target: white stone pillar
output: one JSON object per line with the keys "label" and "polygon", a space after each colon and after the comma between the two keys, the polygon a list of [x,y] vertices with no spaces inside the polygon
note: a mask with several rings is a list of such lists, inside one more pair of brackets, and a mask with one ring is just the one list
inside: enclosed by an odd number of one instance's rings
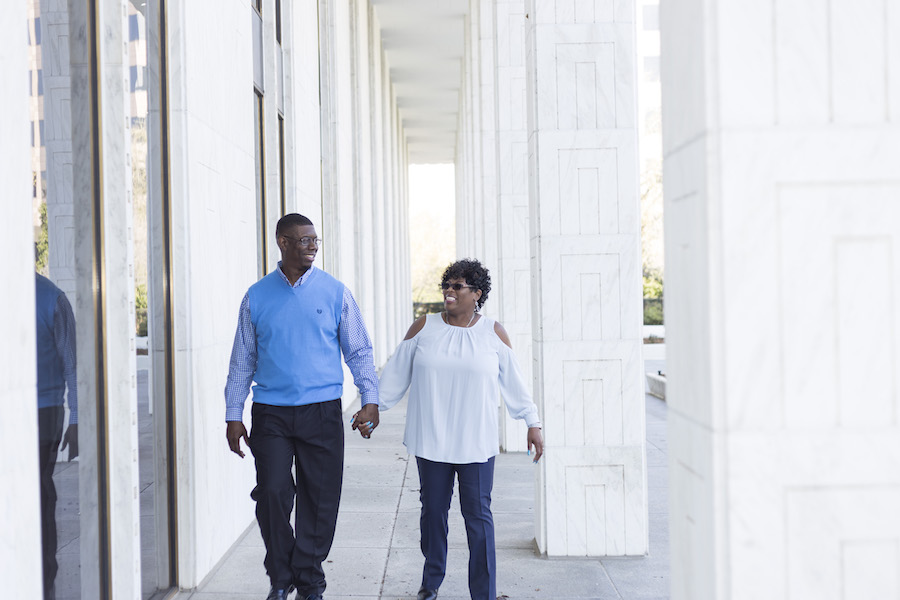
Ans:
{"label": "white stone pillar", "polygon": [[405,136],[401,136],[398,148],[398,211],[396,240],[398,249],[397,254],[397,304],[396,308],[398,325],[395,331],[394,343],[399,344],[404,338],[408,323],[412,324],[413,318],[412,287],[411,278],[409,209],[409,186],[408,182],[409,164],[409,156],[408,143]]}
{"label": "white stone pillar", "polygon": [[[384,231],[387,241],[388,265],[398,265],[397,258],[397,215],[399,199],[398,189],[399,173],[398,148],[401,135],[400,130],[400,119],[396,93],[393,86],[389,86],[389,101],[387,108],[389,115],[386,123],[389,127],[386,137],[387,151],[389,158],[387,171],[388,175],[386,226]],[[386,269],[385,277],[390,293],[388,297],[387,323],[388,337],[391,342],[390,347],[395,348],[398,340],[402,338],[400,330],[408,327],[407,323],[401,322],[397,312],[398,270],[394,268]]]}
{"label": "white stone pillar", "polygon": [[383,229],[386,198],[385,181],[387,174],[385,170],[386,158],[383,140],[385,135],[384,110],[384,91],[388,81],[381,35],[381,28],[378,22],[377,15],[370,4],[370,17],[369,26],[373,49],[370,55],[370,70],[372,81],[372,95],[371,102],[372,126],[371,149],[373,171],[371,180],[372,188],[373,214],[372,212],[374,238],[372,248],[372,256],[379,273],[374,280],[374,290],[375,298],[373,323],[366,323],[370,329],[375,355],[376,366],[382,366],[395,349],[389,344],[387,325],[387,286],[385,278],[381,273],[388,264],[386,260],[386,247],[388,242]]}
{"label": "white stone pillar", "polygon": [[303,213],[320,226],[322,219],[322,167],[320,101],[320,59],[317,1],[288,2],[282,1],[284,35],[285,75],[286,165],[285,171],[288,210]]}
{"label": "white stone pillar", "polygon": [[373,250],[374,240],[378,233],[374,226],[374,214],[372,190],[373,162],[371,151],[372,137],[370,59],[373,48],[371,44],[369,19],[370,7],[367,0],[354,0],[351,4],[352,58],[353,139],[354,179],[352,184],[355,215],[357,226],[352,240],[355,257],[352,290],[359,305],[371,337],[375,302],[385,298],[376,299],[374,288],[375,277],[380,276],[380,265],[375,266]]}
{"label": "white stone pillar", "polygon": [[865,1],[744,3],[679,0],[661,3],[666,242],[666,317],[673,600],[894,598],[900,596],[900,411],[898,404],[900,239],[900,11],[893,1]]}
{"label": "white stone pillar", "polygon": [[[42,576],[36,387],[34,244],[32,216],[28,94],[22,85],[5,85],[0,88],[0,164],[0,181],[4,182],[3,218],[0,227],[0,273],[5,289],[16,291],[0,295],[0,336],[8,342],[0,345],[0,374],[4,382],[0,395],[6,421],[10,425],[0,438],[0,479],[12,486],[0,496],[0,510],[4,516],[0,530],[0,578],[3,582],[4,594],[12,598],[42,598]],[[0,24],[0,79],[9,82],[23,80],[28,67],[27,45],[21,29],[27,18],[27,3],[17,2],[5,7]]]}
{"label": "white stone pillar", "polygon": [[[375,222],[383,237],[380,246],[379,252],[383,253],[384,265],[390,265],[392,258],[391,246],[393,241],[390,235],[391,206],[393,197],[393,162],[392,141],[394,134],[394,125],[392,117],[394,102],[393,89],[390,80],[390,66],[382,52],[382,83],[380,109],[380,120],[382,133],[380,143],[382,162],[382,187],[383,201],[380,205],[380,219]],[[393,269],[387,269],[383,277],[385,289],[384,327],[385,337],[388,341],[386,349],[388,355],[392,353],[396,346],[391,340],[396,326],[393,310],[393,304],[389,299],[393,289],[391,279]]]}
{"label": "white stone pillar", "polygon": [[634,2],[627,0],[600,3],[589,0],[527,1],[527,71],[530,167],[531,247],[534,313],[535,395],[542,412],[547,451],[540,465],[537,538],[540,549],[551,555],[642,555],[648,550],[644,406],[641,353],[641,308],[639,223],[634,27]]}
{"label": "white stone pillar", "polygon": [[465,17],[464,36],[464,51],[462,59],[462,78],[458,109],[459,113],[455,164],[456,174],[456,253],[457,258],[468,257],[477,257],[479,246],[478,200],[479,180],[478,166],[475,156],[475,133],[478,107],[473,98],[473,89],[477,84],[478,67],[476,61],[478,37],[477,32],[473,32],[473,16],[471,12]]}
{"label": "white stone pillar", "polygon": [[[470,11],[477,16],[474,41],[478,44],[476,91],[478,106],[478,128],[476,135],[479,156],[478,205],[479,210],[476,219],[480,241],[477,257],[495,276],[498,272],[499,256],[497,179],[496,126],[495,77],[496,63],[494,9],[494,2],[490,0],[472,0]],[[497,315],[503,294],[502,286],[494,285],[485,311]]]}
{"label": "white stone pillar", "polygon": [[[530,265],[528,189],[528,157],[525,79],[525,0],[497,0],[491,3],[494,7],[496,70],[495,68],[494,125],[496,129],[495,153],[497,169],[496,186],[498,219],[496,244],[499,256],[492,276],[499,294],[492,301],[499,318],[509,335],[524,377],[531,381],[532,369],[531,281]],[[511,419],[505,409],[501,408],[501,446],[508,451],[525,451],[527,429],[523,421]]]}
{"label": "white stone pillar", "polygon": [[49,247],[48,262],[50,279],[72,299],[75,293],[74,225],[73,198],[71,88],[69,70],[69,21],[67,6],[59,1],[41,0],[41,54],[44,91],[44,138],[42,142],[45,147],[47,176],[47,212]]}
{"label": "white stone pillar", "polygon": [[110,598],[141,596],[138,482],[138,462],[132,214],[130,152],[130,113],[129,82],[125,44],[127,16],[125,0],[102,0],[89,4],[69,0],[69,12],[72,101],[72,136],[74,179],[75,245],[79,412],[79,472],[81,567],[82,598],[101,598],[101,590],[109,590]]}
{"label": "white stone pillar", "polygon": [[320,51],[322,55],[322,142],[323,204],[322,224],[315,223],[327,244],[320,255],[320,266],[339,279],[350,285],[355,263],[354,240],[356,224],[356,213],[354,209],[354,127],[352,99],[355,93],[351,76],[352,60],[351,21],[353,17],[349,3],[320,0]]}

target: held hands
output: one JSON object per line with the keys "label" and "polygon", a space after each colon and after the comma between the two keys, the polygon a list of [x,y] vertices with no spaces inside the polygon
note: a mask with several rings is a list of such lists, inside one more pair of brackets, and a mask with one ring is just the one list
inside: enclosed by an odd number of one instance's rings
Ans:
{"label": "held hands", "polygon": [[528,429],[527,436],[527,441],[528,453],[530,456],[532,447],[534,445],[534,454],[533,463],[537,463],[543,455],[543,450],[544,446],[540,427],[532,427]]}
{"label": "held hands", "polygon": [[245,455],[241,448],[240,441],[243,437],[245,443],[249,448],[249,440],[247,430],[241,421],[227,421],[226,436],[230,450],[244,459]]}
{"label": "held hands", "polygon": [[358,430],[363,438],[368,439],[371,437],[372,433],[379,423],[378,405],[375,403],[370,403],[363,406],[361,410],[356,412],[351,419],[350,423],[353,430]]}

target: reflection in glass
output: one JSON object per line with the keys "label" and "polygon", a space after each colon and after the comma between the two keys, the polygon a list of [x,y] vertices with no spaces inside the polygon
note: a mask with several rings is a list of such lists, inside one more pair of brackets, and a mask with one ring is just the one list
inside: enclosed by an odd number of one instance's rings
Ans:
{"label": "reflection in glass", "polygon": [[[74,600],[82,598],[82,584],[98,577],[96,573],[82,573],[83,565],[96,564],[98,549],[82,539],[81,516],[97,512],[97,491],[79,490],[79,468],[82,478],[97,472],[96,456],[83,446],[84,456],[79,457],[78,438],[89,441],[98,439],[98,431],[88,415],[95,400],[88,393],[83,396],[82,431],[78,430],[78,389],[76,379],[75,322],[79,312],[94,301],[76,296],[91,286],[78,285],[75,264],[76,241],[93,236],[74,216],[73,166],[81,156],[73,155],[70,64],[70,16],[67,4],[28,0],[27,42],[29,50],[28,95],[30,104],[32,199],[34,221],[38,408],[41,521],[41,535],[45,599]],[[124,25],[130,85],[125,91],[129,101],[130,117],[133,224],[138,411],[142,598],[148,598],[160,588],[168,588],[169,576],[158,568],[156,513],[154,503],[156,463],[164,458],[154,454],[156,436],[150,401],[148,347],[148,232],[147,221],[148,91],[147,2],[127,2],[128,15]],[[83,339],[80,372],[87,383],[96,375],[96,357],[83,349],[94,343]],[[85,312],[83,326],[92,316]],[[108,198],[107,203],[128,201]],[[108,516],[99,514],[101,524]]]}
{"label": "reflection in glass", "polygon": [[141,560],[141,581],[142,597],[146,599],[155,593],[159,587],[167,587],[158,582],[158,563],[155,494],[157,490],[155,479],[154,424],[150,400],[149,319],[148,275],[148,222],[147,218],[148,180],[149,124],[148,99],[148,59],[146,2],[128,2],[129,19],[128,56],[130,70],[131,142],[130,146],[133,208],[133,243],[135,299],[135,317],[139,468]]}
{"label": "reflection in glass", "polygon": [[68,66],[60,62],[69,55],[59,41],[66,38],[68,23],[65,12],[42,15],[39,0],[30,0],[28,21],[30,122],[32,145],[32,204],[35,217],[35,286],[37,390],[41,515],[41,535],[44,599],[77,599],[81,597],[81,566],[78,458],[78,396],[76,364],[74,249],[74,230],[72,217],[71,156],[71,117],[64,108],[69,96],[61,91],[69,86]]}
{"label": "reflection in glass", "polygon": [[[35,281],[37,368],[37,389],[41,517],[42,558],[45,598],[54,598],[58,564],[56,556],[58,548],[58,535],[56,518],[57,490],[53,477],[61,442],[63,451],[68,450],[68,462],[78,457],[78,437],[75,323],[72,307],[65,293],[44,276],[36,272]],[[67,403],[69,410],[68,426],[62,434]]]}

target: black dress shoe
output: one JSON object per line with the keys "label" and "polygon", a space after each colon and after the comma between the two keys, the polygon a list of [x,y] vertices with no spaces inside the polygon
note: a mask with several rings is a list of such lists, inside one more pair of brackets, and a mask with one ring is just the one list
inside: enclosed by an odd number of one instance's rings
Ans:
{"label": "black dress shoe", "polygon": [[421,587],[418,593],[417,600],[435,600],[438,595],[438,590],[429,590],[424,587]]}
{"label": "black dress shoe", "polygon": [[267,600],[288,600],[289,595],[294,591],[294,587],[291,583],[285,587],[277,587],[273,584],[266,599]]}

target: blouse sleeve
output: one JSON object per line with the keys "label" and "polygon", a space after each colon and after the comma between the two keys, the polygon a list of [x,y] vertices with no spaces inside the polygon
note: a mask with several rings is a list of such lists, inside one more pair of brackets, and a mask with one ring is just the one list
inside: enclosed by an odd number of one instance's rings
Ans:
{"label": "blouse sleeve", "polygon": [[414,356],[417,344],[416,337],[402,341],[381,372],[379,384],[379,390],[380,410],[387,410],[394,406],[402,399],[410,385],[412,376]]}
{"label": "blouse sleeve", "polygon": [[510,416],[515,419],[524,419],[528,427],[541,427],[537,408],[532,399],[530,390],[525,383],[513,352],[505,343],[499,342],[499,381],[501,394],[505,402]]}

